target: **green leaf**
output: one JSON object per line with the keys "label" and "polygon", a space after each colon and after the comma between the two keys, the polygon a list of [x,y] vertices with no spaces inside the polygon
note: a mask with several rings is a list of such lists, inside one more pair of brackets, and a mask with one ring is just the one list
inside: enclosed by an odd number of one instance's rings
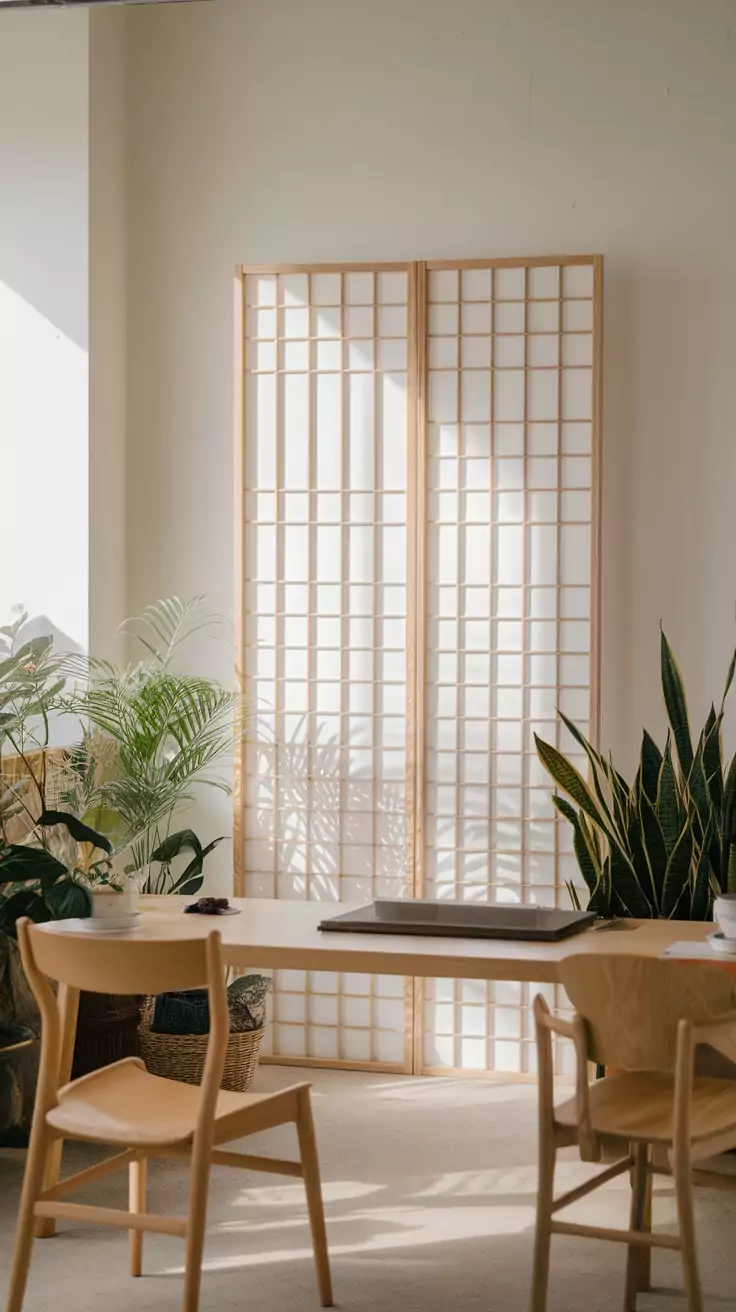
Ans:
{"label": "green leaf", "polygon": [[[671,743],[668,737],[660,772],[656,806],[668,856],[673,851],[682,827],[682,821],[677,779],[672,758]],[[736,776],[734,782],[736,787]]]}
{"label": "green leaf", "polygon": [[729,850],[728,866],[727,871],[727,893],[736,893],[736,843],[732,843]]}
{"label": "green leaf", "polygon": [[47,888],[61,876],[67,873],[66,867],[59,861],[44,849],[35,848],[23,845],[11,844],[0,852],[0,883],[9,882],[25,882],[31,880],[39,880],[43,889]]}
{"label": "green leaf", "polygon": [[693,752],[685,694],[680,672],[663,630],[661,634],[661,680],[668,717],[672,730],[682,773],[687,778],[690,773],[693,762]]}
{"label": "green leaf", "polygon": [[189,894],[199,891],[203,883],[203,866],[206,856],[224,839],[221,837],[214,840],[194,856],[179,878],[173,883],[168,891],[172,893]]}
{"label": "green leaf", "polygon": [[90,843],[92,846],[108,853],[112,853],[112,844],[106,836],[97,832],[85,824],[75,816],[67,812],[46,810],[39,816],[38,824],[43,827],[53,827],[59,825],[65,827],[73,839],[78,843]]}
{"label": "green leaf", "polygon": [[689,919],[699,921],[711,920],[712,914],[711,865],[708,853],[704,852],[700,857],[693,886]]}
{"label": "green leaf", "polygon": [[42,896],[30,889],[23,889],[14,893],[0,902],[0,930],[14,939],[17,937],[17,921],[25,916],[37,923],[42,923],[51,919],[51,913]]}
{"label": "green leaf", "polygon": [[653,899],[657,912],[661,911],[664,883],[667,864],[667,851],[664,837],[656,811],[642,787],[640,798],[640,808],[639,812],[642,844],[649,867],[653,889]]}
{"label": "green leaf", "polygon": [[643,732],[640,757],[641,787],[652,804],[656,802],[659,778],[663,757],[658,745],[645,728]]}
{"label": "green leaf", "polygon": [[593,797],[586,783],[578,772],[555,747],[545,742],[536,733],[534,736],[536,748],[541,761],[558,786],[589,815],[594,822],[605,830],[605,823],[597,807]]}
{"label": "green leaf", "polygon": [[574,910],[581,911],[582,909],[577,889],[574,883],[570,880],[566,881],[566,886],[570,900]]}
{"label": "green leaf", "polygon": [[683,910],[686,897],[690,890],[690,872],[693,854],[693,837],[690,825],[687,820],[669,857],[665,877],[662,900],[662,915],[666,918],[677,918],[677,910]]}
{"label": "green leaf", "polygon": [[563,798],[555,793],[552,800],[558,810],[570,823],[573,829],[573,848],[582,875],[590,893],[594,893],[600,880],[601,870],[595,853],[589,845],[580,823],[581,818],[571,805]]}
{"label": "green leaf", "polygon": [[708,794],[713,807],[720,815],[723,799],[723,769],[721,753],[721,718],[715,714],[715,709],[712,705],[703,733],[704,737],[702,759]]}
{"label": "green leaf", "polygon": [[620,902],[626,915],[635,918],[647,919],[653,916],[653,908],[641,886],[637,873],[627,855],[617,845],[612,845],[609,853],[611,884],[612,891]]}
{"label": "green leaf", "polygon": [[64,879],[51,886],[45,893],[45,901],[54,919],[58,920],[74,918],[87,918],[91,913],[91,906],[89,894],[84,887],[70,879]]}
{"label": "green leaf", "polygon": [[720,710],[720,718],[722,718],[727,697],[733,682],[734,676],[736,672],[736,651],[734,651],[727,673],[727,677]]}
{"label": "green leaf", "polygon": [[599,776],[599,771],[605,772],[604,764],[602,759],[576,725],[562,711],[558,711],[558,715],[573,738],[585,751],[591,766],[591,777],[598,802],[609,824],[613,825],[614,821],[600,783]]}
{"label": "green leaf", "polygon": [[162,863],[168,863],[185,850],[190,850],[199,856],[202,852],[202,845],[196,833],[190,829],[184,829],[172,834],[159,845],[151,855],[151,860]]}

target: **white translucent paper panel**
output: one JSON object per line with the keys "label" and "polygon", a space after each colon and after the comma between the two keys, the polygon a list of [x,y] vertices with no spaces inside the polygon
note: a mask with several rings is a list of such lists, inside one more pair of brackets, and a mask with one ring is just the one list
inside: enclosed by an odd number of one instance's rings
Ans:
{"label": "white translucent paper panel", "polygon": [[[407,276],[405,271],[315,272],[246,278],[246,677],[252,717],[246,764],[245,882],[248,895],[298,900],[367,902],[376,896],[402,896],[410,885],[406,807],[406,616]],[[273,1055],[403,1067],[405,1059],[404,986],[403,980],[276,971],[269,1041]]]}
{"label": "white translucent paper panel", "polygon": [[[587,733],[590,726],[592,534],[593,265],[550,265],[430,271],[428,286],[427,630],[425,883],[427,896],[455,900],[568,905],[567,881],[580,882],[567,827],[558,820],[534,745],[535,733],[564,750],[584,774],[587,761],[556,715],[559,707]],[[533,1035],[528,1005],[534,992],[520,986],[434,981],[426,993],[423,1061],[428,1068],[493,1069],[513,1073],[533,1070]]]}

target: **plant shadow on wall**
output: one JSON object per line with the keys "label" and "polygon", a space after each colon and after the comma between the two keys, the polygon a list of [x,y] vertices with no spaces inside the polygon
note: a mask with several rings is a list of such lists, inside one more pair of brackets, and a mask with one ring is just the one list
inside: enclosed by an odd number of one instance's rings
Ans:
{"label": "plant shadow on wall", "polygon": [[[644,729],[638,769],[630,785],[609,759],[598,753],[569,719],[559,713],[569,732],[586,753],[590,764],[590,785],[556,748],[534,735],[539,757],[563,794],[554,794],[554,805],[572,827],[575,856],[589,892],[589,908],[602,916],[712,920],[714,898],[722,892],[736,892],[736,759],[724,760],[722,737],[724,710],[736,668],[736,652],[731,661],[719,710],[713,704],[694,747],[681,675],[663,631],[661,635],[661,680],[669,727],[663,751]],[[576,889],[568,885],[573,904],[579,905]]]}
{"label": "plant shadow on wall", "polygon": [[[256,791],[247,805],[247,838],[263,845],[262,873],[276,871],[277,886],[270,895],[304,898],[320,901],[371,901],[375,896],[401,897],[411,893],[411,874],[406,838],[405,793],[403,781],[378,780],[364,766],[349,774],[349,749],[334,736],[319,737],[310,743],[308,736],[309,717],[305,714],[297,722],[288,741],[279,740],[274,733],[272,708],[264,706],[254,718],[251,785]],[[350,744],[364,750],[369,746],[367,739]]]}

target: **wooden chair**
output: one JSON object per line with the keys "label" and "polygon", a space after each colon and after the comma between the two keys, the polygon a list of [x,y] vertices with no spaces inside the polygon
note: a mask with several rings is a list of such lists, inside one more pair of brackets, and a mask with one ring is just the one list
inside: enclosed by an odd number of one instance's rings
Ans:
{"label": "wooden chair", "polygon": [[[726,1176],[694,1169],[695,1164],[736,1146],[736,1081],[695,1075],[695,1047],[705,1044],[736,1061],[736,987],[729,973],[720,968],[620,955],[598,956],[583,954],[568,959],[561,967],[561,980],[577,1013],[571,1023],[552,1016],[541,995],[534,1002],[539,1072],[539,1176],[531,1312],[546,1312],[551,1239],[554,1234],[619,1241],[628,1245],[624,1312],[635,1312],[638,1292],[650,1288],[649,1269],[654,1246],[681,1251],[689,1312],[703,1312],[693,1216],[693,1182],[730,1187]],[[632,1192],[629,1230],[617,1230],[557,1220],[555,1214],[625,1172],[631,1172]],[[554,1176],[557,1149],[577,1144],[583,1161],[601,1161],[604,1148],[617,1150],[620,1158],[587,1182],[555,1199]],[[679,1234],[651,1233],[651,1186],[654,1173],[674,1177]],[[560,1105],[554,1106],[552,1035],[569,1038],[577,1051],[576,1095]],[[590,1061],[618,1071],[588,1085]]]}
{"label": "wooden chair", "polygon": [[[317,1152],[308,1085],[300,1084],[270,1095],[220,1091],[229,1026],[225,978],[217,931],[202,940],[150,943],[47,931],[21,919],[18,932],[23,964],[42,1015],[42,1040],[39,1078],[6,1312],[21,1312],[36,1227],[49,1217],[123,1228],[130,1231],[130,1268],[132,1276],[141,1276],[143,1231],[178,1235],[187,1242],[182,1312],[198,1312],[210,1166],[214,1164],[304,1178],[322,1306],[332,1306],[331,1283]],[[206,986],[209,990],[210,1036],[201,1088],[150,1075],[138,1058],[122,1060],[59,1088],[61,1034],[58,1003],[48,980],[93,992],[150,993]],[[187,1216],[172,1219],[146,1211],[146,1171],[149,1156],[187,1160],[191,1166]],[[69,1138],[110,1145],[122,1151],[44,1190],[45,1165],[55,1142]],[[219,1145],[288,1122],[295,1122],[301,1161],[284,1161],[222,1150]],[[79,1187],[127,1166],[129,1171],[129,1211],[64,1201]]]}

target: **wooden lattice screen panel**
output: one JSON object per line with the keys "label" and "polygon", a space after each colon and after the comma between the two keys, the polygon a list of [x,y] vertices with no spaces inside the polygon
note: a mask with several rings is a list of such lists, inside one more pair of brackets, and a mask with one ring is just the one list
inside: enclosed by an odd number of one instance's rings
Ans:
{"label": "wooden lattice screen panel", "polygon": [[[409,272],[407,265],[246,272],[244,278],[245,414],[243,602],[246,686],[253,712],[250,743],[245,752],[244,837],[244,893],[277,898],[367,902],[377,895],[400,896],[411,889],[410,829],[407,825],[407,508]],[[388,1069],[405,1069],[409,1058],[404,985],[400,979],[279,970],[274,978],[273,1055],[335,1063],[376,1063]]]}
{"label": "wooden lattice screen panel", "polygon": [[[238,382],[245,381],[238,486],[240,635],[254,721],[236,787],[236,890],[258,896],[367,901],[379,895],[567,904],[566,881],[578,879],[566,827],[556,820],[532,741],[535,730],[586,766],[554,714],[558,706],[595,739],[597,734],[600,381],[602,262],[598,257],[248,270],[237,280]],[[533,1072],[529,985],[450,981],[411,982],[278,971],[274,999],[274,1051],[280,1058],[397,1069]]]}
{"label": "wooden lattice screen panel", "polygon": [[[595,543],[597,470],[594,425],[597,407],[596,262],[429,264],[428,268],[426,506],[425,842],[420,857],[420,890],[431,898],[569,905],[566,882],[579,880],[568,829],[552,807],[549,780],[535,755],[534,732],[562,748],[585,774],[585,757],[555,714],[559,707],[586,733],[596,734],[597,694],[593,684],[597,562]],[[434,981],[425,986],[421,1032],[423,1069],[455,1068],[526,1073],[533,1067],[532,987],[518,982]]]}

